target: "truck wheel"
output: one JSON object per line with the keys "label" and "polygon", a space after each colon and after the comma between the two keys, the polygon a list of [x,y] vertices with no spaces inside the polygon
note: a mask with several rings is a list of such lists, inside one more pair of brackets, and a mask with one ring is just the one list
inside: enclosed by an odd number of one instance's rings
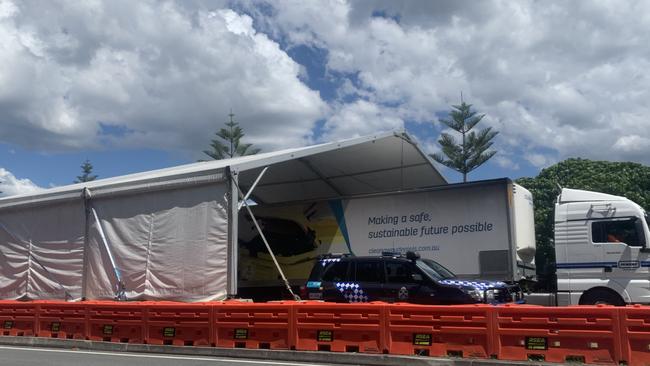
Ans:
{"label": "truck wheel", "polygon": [[591,305],[604,304],[618,306],[624,306],[625,303],[621,297],[616,293],[610,290],[600,289],[594,289],[588,291],[582,295],[579,301],[579,305]]}

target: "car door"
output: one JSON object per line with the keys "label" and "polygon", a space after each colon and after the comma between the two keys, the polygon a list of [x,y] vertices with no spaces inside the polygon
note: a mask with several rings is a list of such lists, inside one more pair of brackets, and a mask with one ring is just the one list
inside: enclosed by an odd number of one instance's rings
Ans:
{"label": "car door", "polygon": [[322,288],[322,296],[319,298],[318,291],[314,290],[310,292],[309,299],[320,299],[327,301],[346,302],[349,300],[345,297],[344,284],[350,283],[350,261],[344,260],[339,260],[328,264],[319,282],[317,287]]}
{"label": "car door", "polygon": [[384,296],[382,291],[385,278],[382,260],[373,258],[354,261],[355,280],[348,283],[342,284],[342,288],[343,296],[350,302],[359,302],[380,301]]}
{"label": "car door", "polygon": [[[418,302],[421,283],[422,279],[422,275],[414,276],[416,270],[411,262],[402,260],[398,260],[386,259],[385,264],[386,280],[384,286],[384,292],[386,296],[386,301],[391,302]],[[416,280],[417,276],[420,280]]]}

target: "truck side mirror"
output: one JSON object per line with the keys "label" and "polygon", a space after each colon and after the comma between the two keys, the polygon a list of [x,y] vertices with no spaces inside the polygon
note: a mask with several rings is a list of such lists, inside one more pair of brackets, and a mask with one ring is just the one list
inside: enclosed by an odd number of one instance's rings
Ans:
{"label": "truck side mirror", "polygon": [[418,282],[418,283],[423,281],[423,278],[421,274],[415,273],[411,275],[411,279],[412,277],[413,281]]}

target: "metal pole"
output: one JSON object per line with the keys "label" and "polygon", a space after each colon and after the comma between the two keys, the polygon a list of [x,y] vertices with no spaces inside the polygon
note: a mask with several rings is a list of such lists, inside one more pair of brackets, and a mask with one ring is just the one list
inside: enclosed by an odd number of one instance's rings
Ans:
{"label": "metal pole", "polygon": [[268,169],[268,165],[267,167],[264,167],[264,168],[260,173],[249,190],[243,198],[241,202],[238,203],[238,212],[243,207],[244,203],[245,202],[246,202],[261,179],[262,177]]}
{"label": "metal pole", "polygon": [[228,198],[228,249],[227,253],[228,257],[227,288],[228,296],[233,297],[237,295],[238,289],[238,283],[237,268],[239,259],[238,236],[238,192],[237,187],[238,175],[238,171],[228,166],[228,173],[230,180]]}
{"label": "metal pole", "polygon": [[118,281],[116,292],[116,300],[126,300],[125,285],[122,279],[121,275],[109,246],[104,232],[102,226],[95,209],[91,206],[90,208],[93,215],[98,228],[99,233],[106,251],[107,251],[114,273]]}
{"label": "metal pole", "polygon": [[[247,202],[244,199],[243,203],[252,219],[252,220],[270,255],[276,267],[279,272],[286,287],[289,292],[295,300],[299,301],[300,297],[294,293],[292,289],[275,256],[267,240],[254,215]],[[241,198],[245,197],[237,183],[235,183],[237,189]]]}

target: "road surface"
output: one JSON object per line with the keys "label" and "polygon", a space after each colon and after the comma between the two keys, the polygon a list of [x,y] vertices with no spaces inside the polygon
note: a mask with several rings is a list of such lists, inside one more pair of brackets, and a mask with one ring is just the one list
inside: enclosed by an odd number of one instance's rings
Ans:
{"label": "road surface", "polygon": [[71,366],[75,365],[92,366],[124,366],[128,365],[157,366],[223,366],[229,365],[238,366],[315,366],[338,365],[334,363],[306,363],[282,361],[242,359],[238,358],[196,356],[111,352],[44,348],[26,347],[0,346],[0,365],[25,366]]}

